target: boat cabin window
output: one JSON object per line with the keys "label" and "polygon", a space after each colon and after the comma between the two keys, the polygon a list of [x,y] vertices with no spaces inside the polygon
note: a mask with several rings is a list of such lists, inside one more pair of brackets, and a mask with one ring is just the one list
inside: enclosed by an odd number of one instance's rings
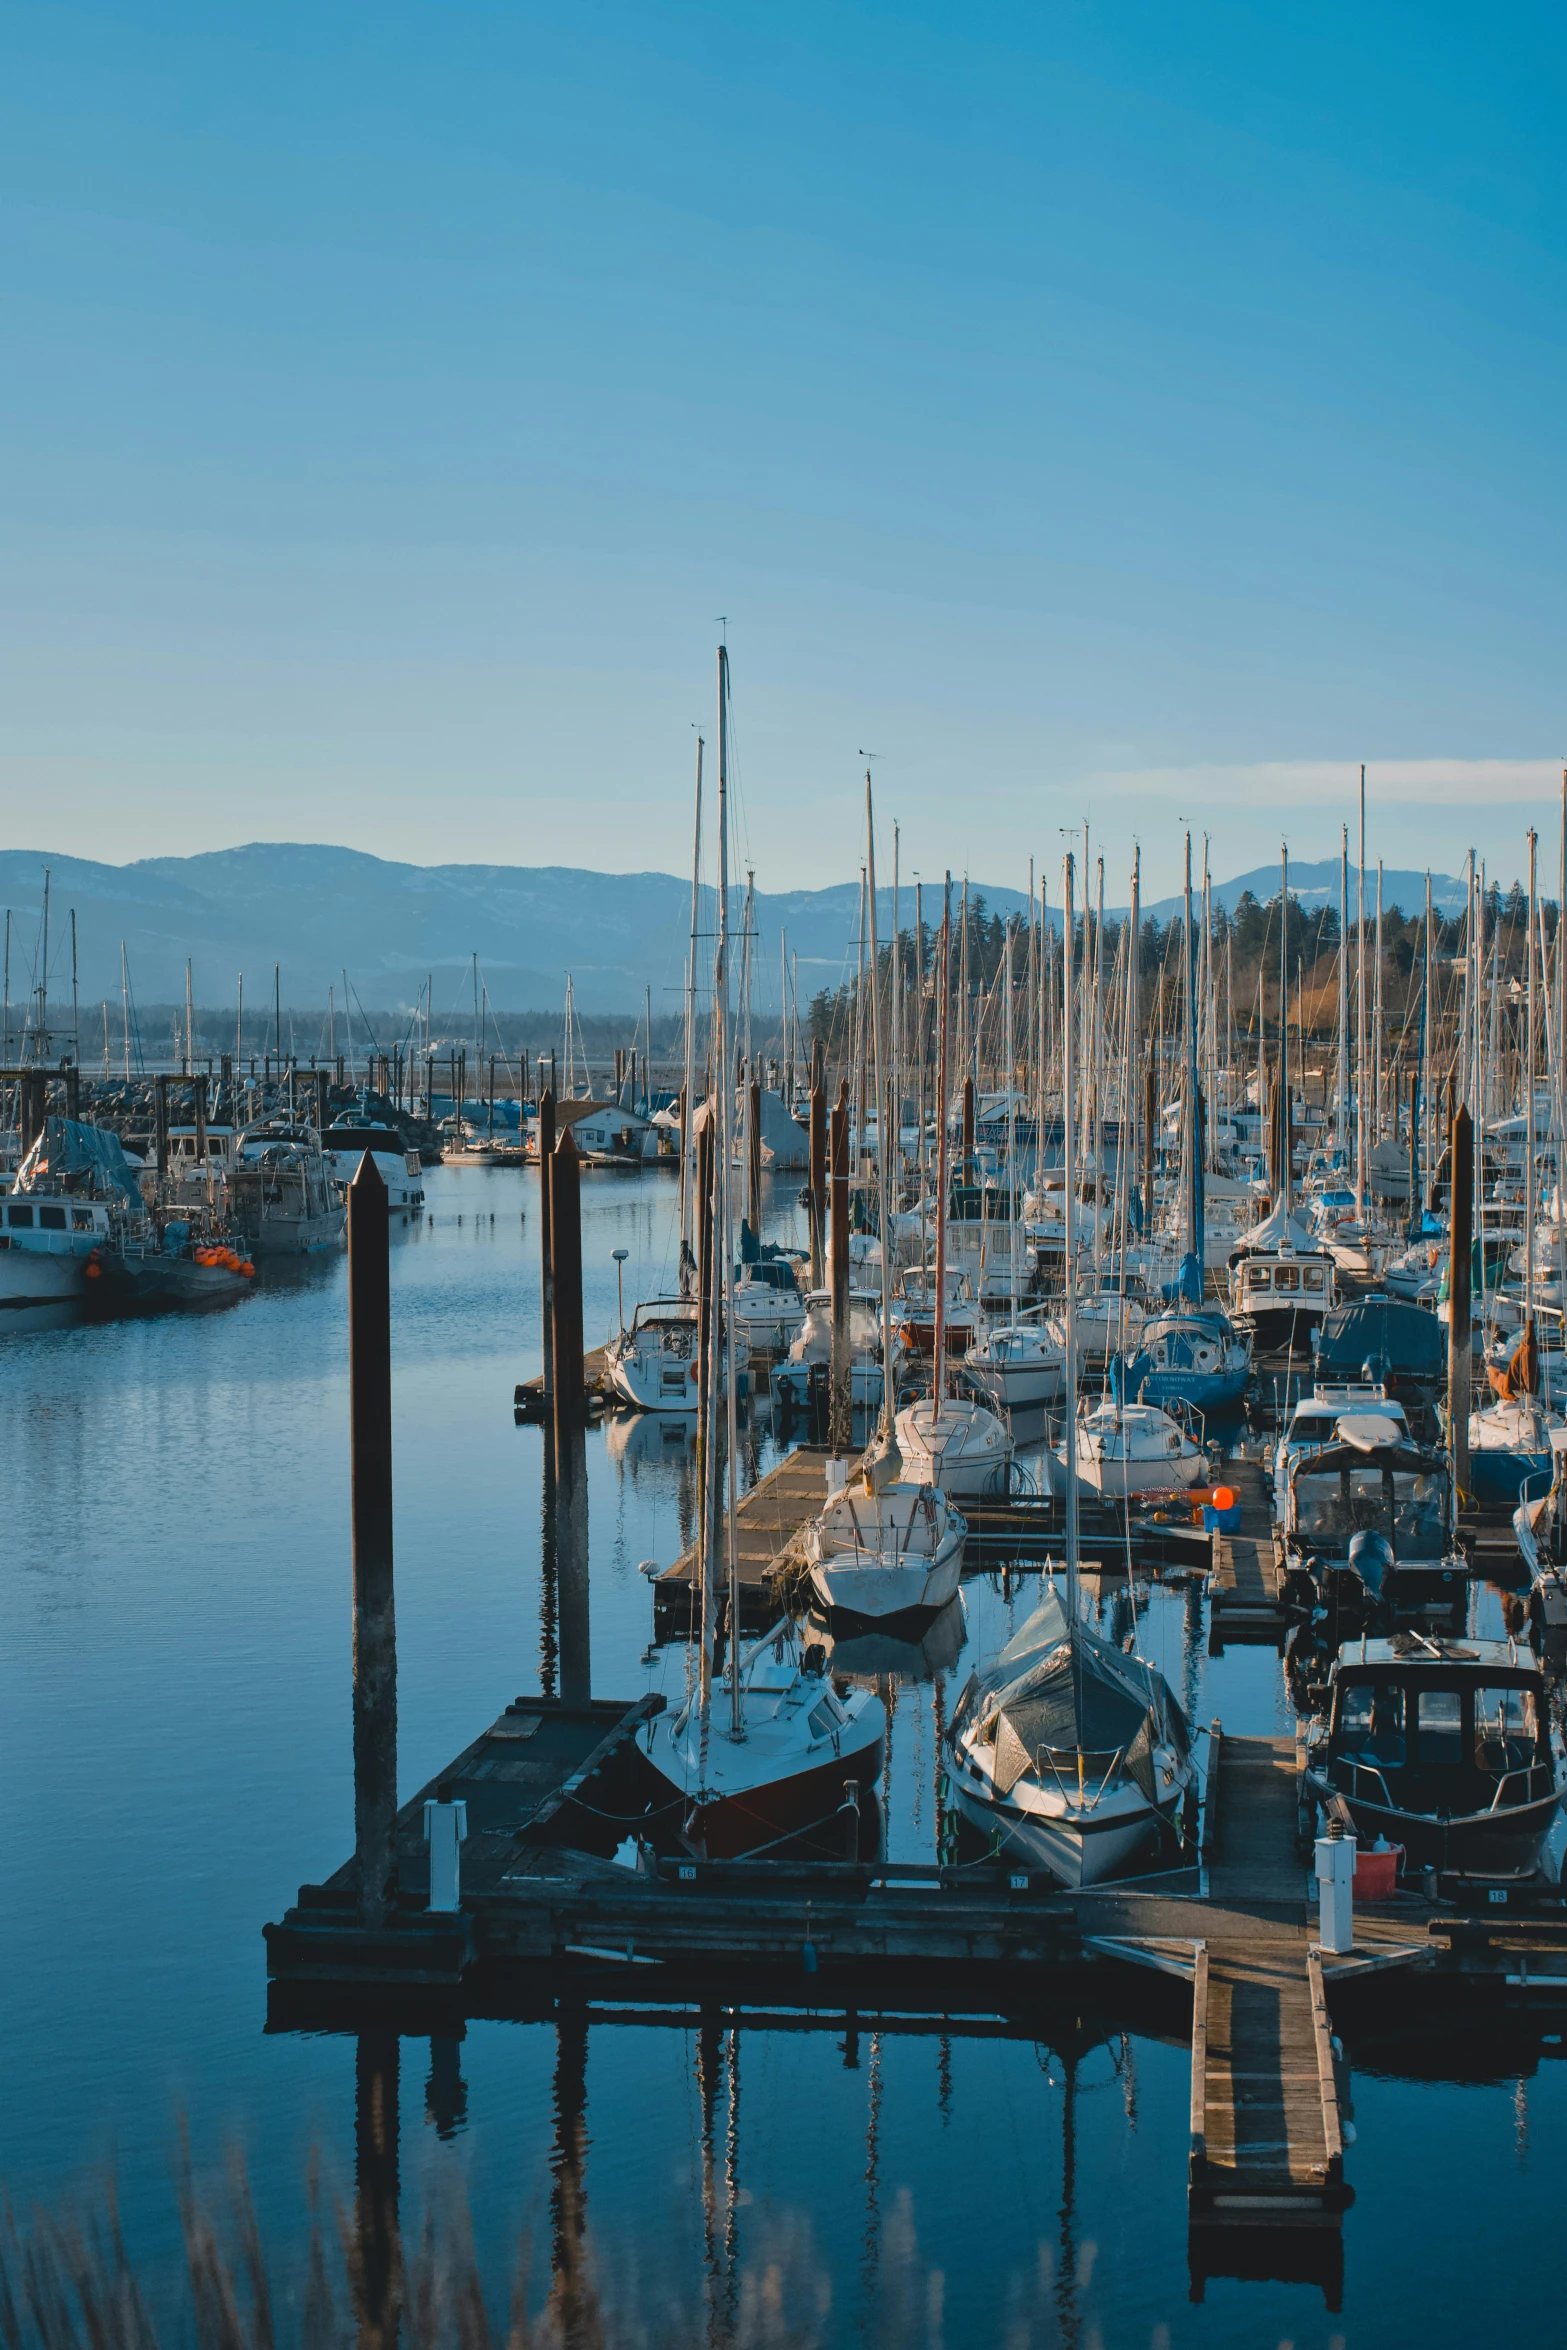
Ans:
{"label": "boat cabin window", "polygon": [[1247,1271],[1247,1287],[1255,1291],[1269,1290],[1272,1285],[1272,1273],[1270,1267],[1259,1265],[1251,1265]]}
{"label": "boat cabin window", "polygon": [[1302,1284],[1305,1291],[1319,1293],[1324,1292],[1326,1275],[1325,1268],[1308,1266],[1302,1269]]}
{"label": "boat cabin window", "polygon": [[1299,1479],[1296,1486],[1297,1528],[1302,1537],[1319,1544],[1346,1546],[1352,1534],[1362,1530],[1387,1531],[1387,1517],[1382,1472],[1374,1468]]}
{"label": "boat cabin window", "polygon": [[1462,1697],[1457,1689],[1421,1688],[1417,1694],[1419,1743],[1422,1766],[1428,1768],[1455,1766],[1463,1762]]}
{"label": "boat cabin window", "polygon": [[1337,1429],[1334,1416],[1308,1415],[1295,1419],[1290,1434],[1290,1441],[1304,1445],[1325,1443],[1331,1439]]}
{"label": "boat cabin window", "polygon": [[1442,1555],[1446,1545],[1446,1483],[1440,1475],[1425,1476],[1396,1473],[1394,1477],[1394,1524],[1393,1541],[1396,1558],[1412,1560],[1435,1559]]}
{"label": "boat cabin window", "polygon": [[39,1206],[38,1219],[40,1228],[63,1231],[67,1225],[67,1213],[63,1206],[46,1205]]}
{"label": "boat cabin window", "polygon": [[1378,1768],[1402,1768],[1407,1758],[1404,1687],[1398,1682],[1360,1682],[1341,1687],[1335,1743],[1341,1751]]}
{"label": "boat cabin window", "polygon": [[92,1230],[94,1221],[92,1209],[76,1207],[71,1210],[71,1218],[73,1229],[80,1230]]}
{"label": "boat cabin window", "polygon": [[1496,1775],[1527,1767],[1535,1760],[1538,1746],[1538,1725],[1534,1693],[1526,1688],[1503,1686],[1477,1689],[1474,1694],[1474,1761],[1479,1767]]}
{"label": "boat cabin window", "polygon": [[1296,1292],[1300,1285],[1300,1275],[1298,1267],[1282,1265],[1275,1267],[1274,1284],[1275,1290],[1281,1292]]}
{"label": "boat cabin window", "polygon": [[17,1203],[13,1202],[8,1209],[8,1221],[13,1228],[32,1229],[34,1222],[34,1212],[31,1203]]}

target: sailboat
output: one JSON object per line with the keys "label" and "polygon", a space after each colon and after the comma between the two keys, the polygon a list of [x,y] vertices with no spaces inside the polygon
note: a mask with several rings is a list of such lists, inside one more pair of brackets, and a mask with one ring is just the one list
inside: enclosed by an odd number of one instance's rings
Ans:
{"label": "sailboat", "polygon": [[1014,1448],[1009,1431],[997,1415],[976,1399],[947,1393],[947,1282],[946,1245],[949,1180],[949,1113],[948,1076],[950,893],[941,931],[936,1246],[932,1391],[899,1411],[895,1425],[898,1449],[919,1483],[937,1486],[950,1497],[974,1496],[1005,1489]]}
{"label": "sailboat", "polygon": [[[827,1675],[825,1650],[786,1620],[744,1652],[738,1638],[740,1599],[736,1534],[738,1491],[737,1350],[725,1347],[718,1308],[735,1254],[733,1089],[720,1083],[713,1088],[714,1119],[702,1136],[694,1203],[701,1245],[697,1282],[698,1355],[698,1669],[684,1707],[652,1718],[638,1735],[641,1751],[655,1781],[654,1821],[673,1819],[686,1848],[714,1857],[734,1856],[827,1823],[841,1804],[845,1782],[872,1785],[880,1768],[886,1729],[885,1707],[873,1691],[837,1687]],[[712,1066],[723,1071],[734,1059],[729,1014],[728,817],[728,659],[722,645],[718,654],[718,920],[714,962]],[[714,1710],[714,1659],[718,1568],[721,1552],[727,1558],[727,1708]]]}
{"label": "sailboat", "polygon": [[[804,1546],[816,1598],[829,1610],[877,1621],[938,1613],[957,1594],[967,1524],[932,1478],[905,1480],[896,1426],[892,1382],[884,1382],[880,1432],[867,1452],[861,1474],[834,1495],[805,1534]],[[875,854],[870,774],[866,777],[871,963],[871,1029],[877,1102],[888,1100],[883,1084],[875,897]],[[884,1235],[888,1231],[890,1195],[889,1117],[877,1121],[879,1212]],[[879,1298],[883,1359],[890,1359],[892,1343],[891,1301],[885,1284]]]}
{"label": "sailboat", "polygon": [[[1065,1499],[1066,1605],[1053,1590],[993,1662],[969,1678],[948,1733],[948,1783],[955,1805],[976,1828],[996,1838],[1002,1850],[1046,1869],[1071,1887],[1099,1883],[1156,1840],[1184,1799],[1194,1771],[1186,1722],[1162,1675],[1139,1656],[1122,1652],[1080,1620],[1080,1560],[1077,1480],[1067,1477]],[[1067,1200],[1071,1204],[1074,1095],[1072,1020],[1073,864],[1069,854],[1065,869],[1063,1075]],[[1075,1224],[1070,1211],[1066,1239],[1067,1425],[1076,1425]]]}

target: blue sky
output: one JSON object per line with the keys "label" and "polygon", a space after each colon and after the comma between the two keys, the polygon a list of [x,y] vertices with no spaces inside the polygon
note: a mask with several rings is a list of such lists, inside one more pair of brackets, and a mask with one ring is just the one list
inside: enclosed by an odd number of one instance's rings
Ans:
{"label": "blue sky", "polygon": [[0,96],[0,758],[5,844],[128,858],[263,838],[330,839],[400,857],[672,867],[685,864],[693,720],[709,718],[716,615],[730,623],[744,845],[774,888],[838,880],[858,862],[858,751],[876,750],[881,808],[902,821],[906,864],[1018,881],[1087,815],[1115,873],[1139,836],[1152,888],[1174,885],[1182,819],[1213,834],[1215,870],[1333,853],[1362,757],[1372,765],[1372,857],[1455,868],[1469,843],[1510,873],[1532,817],[1554,858],[1563,727],[1564,34],[1559,11],[1204,5],[728,7],[50,5],[7,8]]}

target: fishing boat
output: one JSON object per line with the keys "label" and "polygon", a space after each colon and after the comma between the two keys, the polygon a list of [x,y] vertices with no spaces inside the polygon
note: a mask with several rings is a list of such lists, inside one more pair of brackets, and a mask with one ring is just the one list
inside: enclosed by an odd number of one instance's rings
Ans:
{"label": "fishing boat", "polygon": [[0,1205],[0,1311],[13,1311],[85,1298],[102,1276],[104,1264],[115,1243],[110,1207],[104,1200],[39,1196],[15,1189]]}
{"label": "fishing boat", "polygon": [[370,1153],[387,1190],[389,1208],[406,1213],[424,1206],[421,1160],[418,1151],[407,1147],[396,1130],[372,1119],[343,1117],[330,1124],[320,1136],[324,1165],[331,1181],[342,1188],[352,1181],[365,1154]]}
{"label": "fishing boat", "polygon": [[243,1131],[227,1169],[227,1206],[230,1223],[252,1257],[296,1258],[334,1251],[343,1239],[347,1207],[330,1172],[315,1128],[280,1120]]}
{"label": "fishing boat", "polygon": [[1346,1809],[1363,1846],[1381,1842],[1402,1850],[1405,1873],[1426,1869],[1498,1885],[1534,1876],[1567,1786],[1567,1764],[1542,1671],[1510,1641],[1434,1638],[1415,1631],[1342,1646],[1307,1737],[1305,1785],[1320,1807]]}

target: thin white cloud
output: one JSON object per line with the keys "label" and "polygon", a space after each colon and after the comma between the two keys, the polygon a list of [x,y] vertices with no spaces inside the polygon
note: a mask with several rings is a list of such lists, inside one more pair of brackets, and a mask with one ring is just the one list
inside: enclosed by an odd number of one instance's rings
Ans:
{"label": "thin white cloud", "polygon": [[[1358,803],[1359,763],[1327,760],[1109,770],[1094,777],[1095,788],[1121,797],[1154,800],[1195,812],[1217,806],[1244,808],[1342,808],[1347,813]],[[1389,804],[1474,808],[1559,802],[1564,769],[1561,759],[1395,760],[1366,763],[1368,810]]]}

